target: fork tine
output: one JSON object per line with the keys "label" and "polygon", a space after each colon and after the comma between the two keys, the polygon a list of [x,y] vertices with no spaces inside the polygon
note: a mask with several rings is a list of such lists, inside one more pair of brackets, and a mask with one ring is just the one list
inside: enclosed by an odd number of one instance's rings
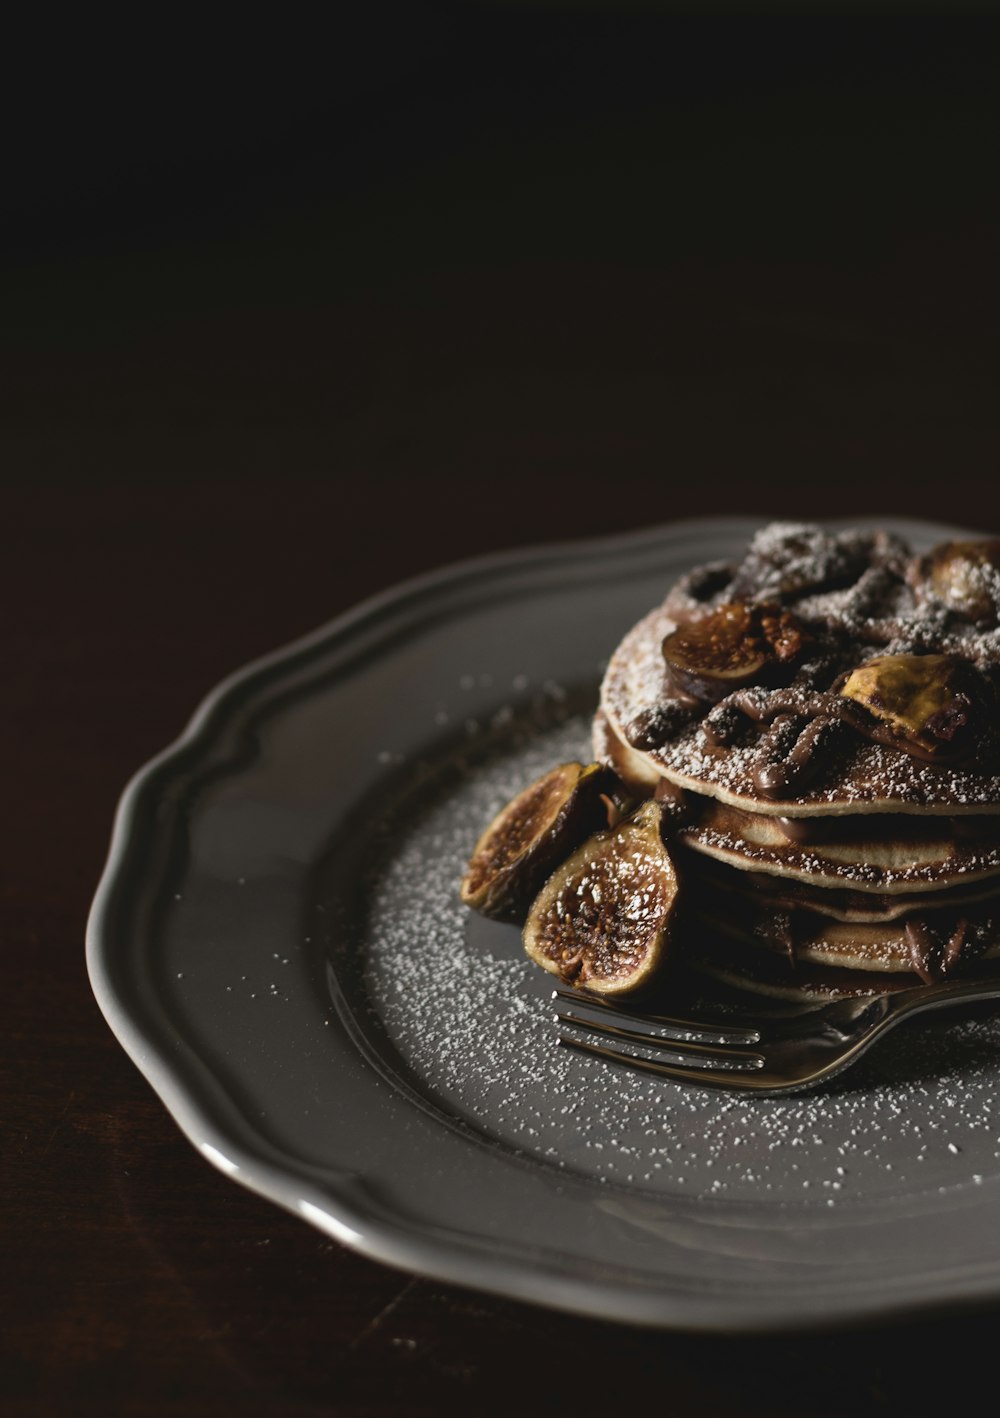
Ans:
{"label": "fork tine", "polygon": [[[675,1020],[615,1007],[604,1000],[575,991],[555,989],[553,997],[605,1014],[603,1019],[556,1008],[556,1019],[577,1029],[623,1041],[619,1047],[560,1031],[557,1044],[638,1071],[698,1086],[750,1091],[762,1097],[802,1091],[841,1072],[864,1054],[875,1041],[907,1017],[958,1003],[1000,998],[997,972],[991,974],[899,989],[893,993],[843,997],[795,1011],[790,1017],[760,1023],[760,1031],[718,1030],[698,1022]],[[760,1052],[744,1045],[758,1043]]]}
{"label": "fork tine", "polygon": [[[552,997],[554,1001],[561,1000],[574,1007],[593,1008],[608,1016],[629,1024],[640,1024],[663,1032],[652,1037],[668,1038],[675,1035],[682,1036],[684,1042],[739,1046],[760,1043],[761,1032],[754,1028],[741,1028],[704,1021],[688,1020],[654,1013],[644,1014],[624,1008],[598,996],[585,994],[576,989],[558,986],[553,989]],[[562,1014],[556,1006],[556,1015],[561,1021],[578,1023],[586,1027],[597,1028],[593,1021],[574,1017],[571,1013]]]}
{"label": "fork tine", "polygon": [[735,1076],[748,1073],[756,1074],[765,1066],[765,1060],[759,1055],[744,1053],[740,1055],[712,1056],[708,1053],[687,1055],[686,1051],[694,1046],[685,1043],[676,1049],[659,1046],[664,1053],[677,1054],[679,1062],[670,1062],[612,1048],[568,1035],[559,1034],[558,1045],[627,1066],[631,1069],[655,1074],[686,1082],[724,1084],[733,1080]]}
{"label": "fork tine", "polygon": [[[699,1067],[699,1061],[708,1061],[721,1067],[739,1067],[744,1063],[757,1069],[763,1065],[763,1059],[755,1050],[742,1047],[733,1047],[720,1040],[696,1040],[686,1037],[679,1039],[663,1034],[655,1034],[621,1027],[606,1021],[585,1019],[569,1011],[556,1008],[555,1015],[560,1023],[569,1024],[597,1035],[635,1044],[674,1056]],[[633,1054],[629,1053],[624,1056],[631,1059]]]}

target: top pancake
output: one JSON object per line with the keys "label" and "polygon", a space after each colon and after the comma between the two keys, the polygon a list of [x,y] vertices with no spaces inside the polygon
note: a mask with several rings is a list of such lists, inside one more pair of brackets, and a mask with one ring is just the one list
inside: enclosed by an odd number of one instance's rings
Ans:
{"label": "top pancake", "polygon": [[[928,813],[949,815],[1000,812],[1000,750],[995,722],[987,717],[975,752],[948,762],[932,762],[853,730],[844,734],[810,779],[794,793],[776,799],[764,795],[753,778],[760,733],[748,722],[746,735],[734,743],[713,743],[703,728],[711,703],[695,708],[672,688],[666,673],[662,642],[675,627],[734,599],[734,586],[750,603],[775,593],[773,561],[781,562],[781,547],[797,533],[832,544],[856,533],[835,538],[817,529],[778,525],[759,533],[743,566],[714,570],[723,588],[697,604],[689,589],[696,577],[689,577],[672,590],[664,605],[650,612],[624,638],[611,659],[603,681],[595,740],[600,756],[627,760],[632,777],[651,785],[660,779],[747,811],[793,817],[880,813]],[[803,595],[778,586],[779,601],[834,648],[845,666],[865,664],[880,654],[946,654],[968,661],[981,673],[987,694],[1000,659],[1000,636],[994,618],[970,622],[927,593],[917,596],[907,582],[908,549],[867,536],[867,544],[855,551],[856,580],[833,591],[806,584]],[[635,727],[657,714],[668,727],[662,741],[647,747]],[[873,587],[878,577],[879,595],[873,614],[865,614],[864,582]],[[763,702],[774,690],[750,686]],[[780,552],[769,561],[766,555],[776,544]]]}

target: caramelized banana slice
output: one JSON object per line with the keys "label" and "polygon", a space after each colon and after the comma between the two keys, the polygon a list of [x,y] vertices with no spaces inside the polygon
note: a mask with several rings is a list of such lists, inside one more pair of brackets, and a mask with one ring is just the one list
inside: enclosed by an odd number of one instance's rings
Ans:
{"label": "caramelized banana slice", "polygon": [[572,762],[557,766],[527,787],[494,818],[476,844],[460,887],[461,901],[481,913],[497,919],[519,921],[547,876],[588,836],[617,818],[621,787],[613,773],[601,765]]}
{"label": "caramelized banana slice", "polygon": [[888,729],[898,746],[922,758],[948,758],[966,749],[971,738],[976,707],[974,668],[956,656],[936,654],[914,655],[880,655],[851,672],[839,693],[863,706]]}
{"label": "caramelized banana slice", "polygon": [[705,703],[715,703],[733,691],[758,681],[768,668],[795,660],[805,644],[805,631],[792,614],[772,605],[749,606],[742,602],[727,602],[709,614],[680,626],[665,637],[661,646],[669,681],[678,694]]}
{"label": "caramelized banana slice", "polygon": [[623,994],[636,989],[651,977],[659,965],[670,934],[678,891],[677,873],[661,837],[662,804],[651,799],[616,827],[596,834],[553,874],[533,903],[523,930],[524,949],[532,960],[567,983],[605,994]]}

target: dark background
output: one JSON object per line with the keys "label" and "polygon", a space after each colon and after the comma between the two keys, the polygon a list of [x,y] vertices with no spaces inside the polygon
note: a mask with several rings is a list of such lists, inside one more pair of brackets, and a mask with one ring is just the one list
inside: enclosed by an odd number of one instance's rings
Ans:
{"label": "dark background", "polygon": [[392,497],[355,536],[412,562],[426,560],[409,538],[429,508],[452,523],[451,555],[558,533],[642,525],[701,508],[793,513],[910,508],[983,522],[982,486],[996,480],[998,27],[983,15],[684,14],[650,7],[374,4],[319,34],[287,20],[96,34],[89,28],[25,55],[3,181],[5,268],[3,462],[18,479],[133,492],[149,484],[191,497],[210,480],[275,492],[266,510],[290,530],[307,514],[328,521],[332,546],[367,482],[392,483]]}
{"label": "dark background", "polygon": [[[744,1339],[646,1335],[435,1286],[362,1261],[225,1181],[195,1156],[107,1031],[89,995],[81,954],[84,924],[124,779],[177,733],[199,699],[223,674],[407,575],[492,549],[721,512],[794,517],[907,512],[998,530],[997,21],[986,13],[685,11],[655,6],[366,4],[320,33],[285,11],[232,24],[148,11],[128,25],[42,15],[7,45],[0,243],[0,453],[3,601],[12,665],[3,701],[5,1013],[0,1078],[7,1155],[1,1179],[0,1412],[353,1413],[598,1410],[650,1378],[675,1414],[930,1413],[990,1374],[996,1310],[821,1336]],[[948,1362],[928,1370],[911,1357],[931,1347]]]}

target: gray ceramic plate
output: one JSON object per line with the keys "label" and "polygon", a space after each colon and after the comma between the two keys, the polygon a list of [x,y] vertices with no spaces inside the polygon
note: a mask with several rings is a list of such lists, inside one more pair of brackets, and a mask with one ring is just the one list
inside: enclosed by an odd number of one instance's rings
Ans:
{"label": "gray ceramic plate", "polygon": [[[660,1326],[748,1330],[814,1325],[1000,1296],[1000,1126],[992,1113],[1000,1076],[1000,1025],[984,1019],[903,1030],[828,1091],[785,1101],[677,1088],[557,1049],[548,1009],[549,979],[524,960],[516,931],[471,918],[455,900],[465,857],[486,820],[518,786],[557,760],[587,752],[587,725],[603,664],[621,635],[689,564],[739,552],[755,524],[713,520],[586,544],[523,551],[454,568],[395,590],[229,680],[203,705],[183,738],[142,771],[125,792],[87,936],[92,985],[112,1029],[193,1143],[223,1172],[371,1257],[438,1278],[585,1314]],[[903,522],[898,529],[924,547],[950,529]]]}

